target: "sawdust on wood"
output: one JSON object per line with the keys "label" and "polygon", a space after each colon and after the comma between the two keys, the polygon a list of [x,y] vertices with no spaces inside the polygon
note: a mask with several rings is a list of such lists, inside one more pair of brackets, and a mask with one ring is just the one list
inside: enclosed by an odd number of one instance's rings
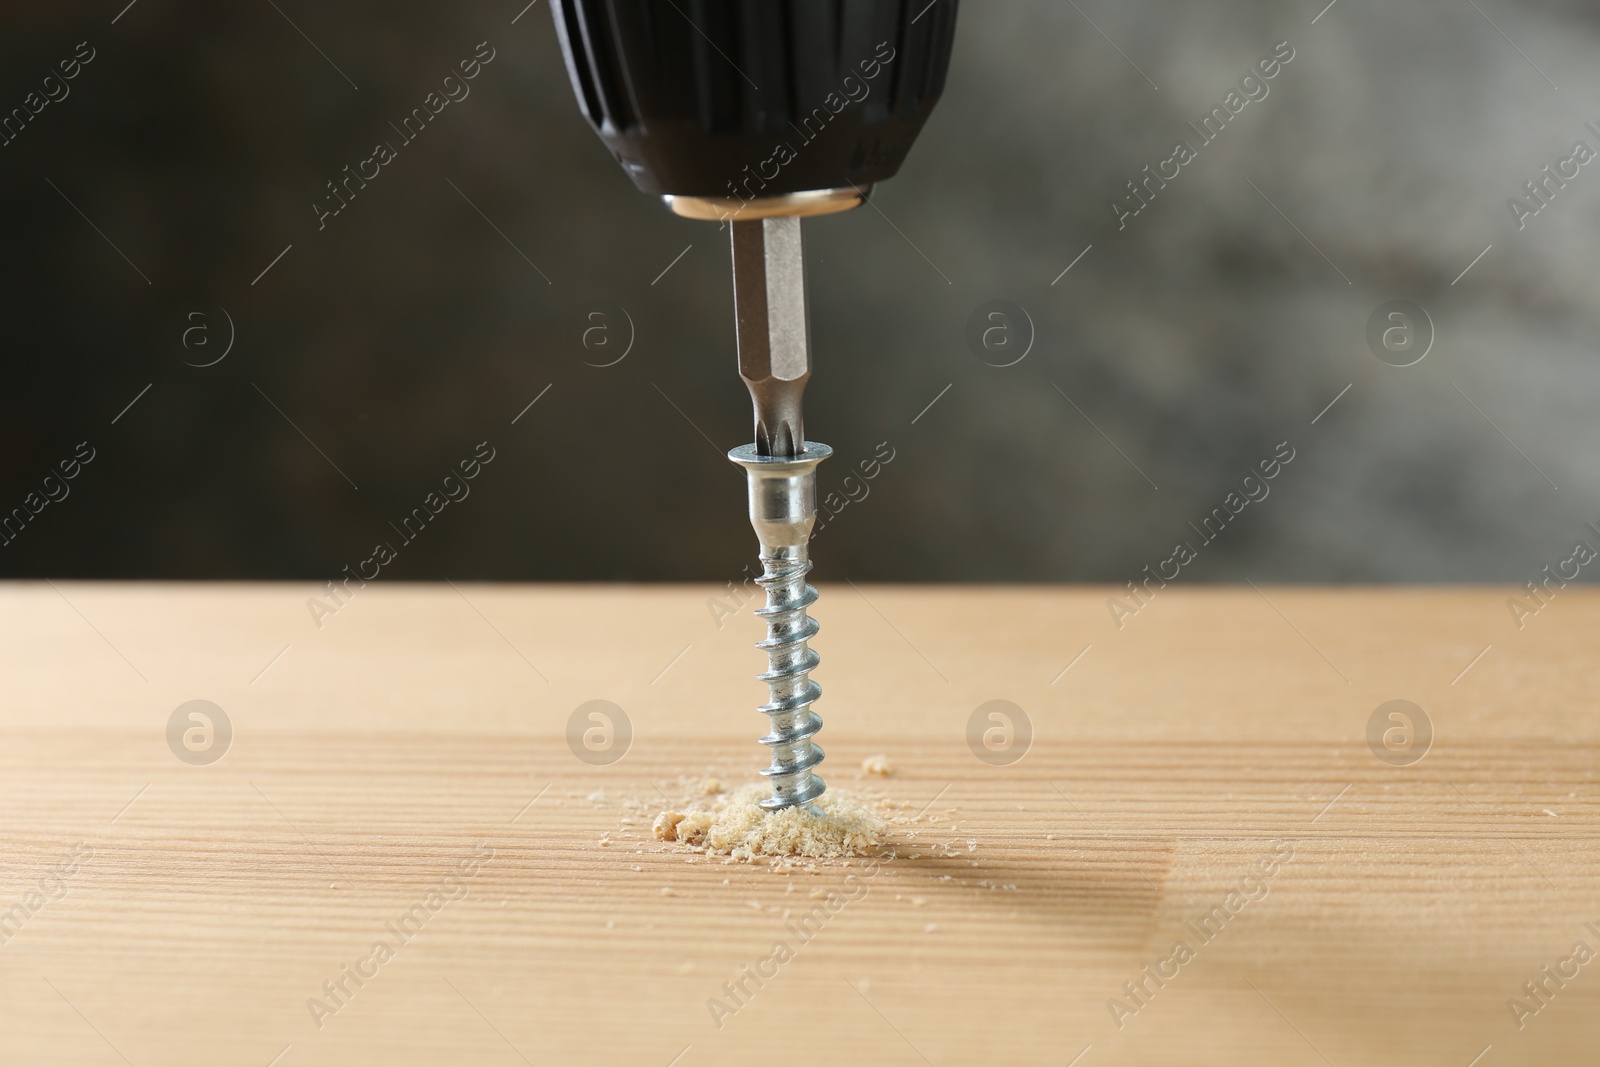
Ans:
{"label": "sawdust on wood", "polygon": [[684,844],[710,854],[745,861],[769,857],[842,858],[870,855],[885,841],[888,830],[886,819],[871,804],[842,791],[831,790],[816,801],[823,814],[820,818],[794,807],[770,813],[760,807],[760,801],[770,794],[764,786],[754,783],[731,792],[707,792],[685,803],[684,810],[661,811],[653,823],[653,834],[659,840]]}
{"label": "sawdust on wood", "polygon": [[867,758],[861,763],[861,769],[864,774],[875,775],[886,777],[893,776],[895,767],[887,755],[878,754]]}

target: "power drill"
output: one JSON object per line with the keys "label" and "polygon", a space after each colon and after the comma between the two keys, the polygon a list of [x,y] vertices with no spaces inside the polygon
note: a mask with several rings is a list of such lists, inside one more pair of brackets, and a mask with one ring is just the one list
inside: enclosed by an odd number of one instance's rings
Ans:
{"label": "power drill", "polygon": [[825,756],[813,740],[822,724],[813,707],[822,690],[810,676],[820,658],[808,645],[819,629],[808,613],[818,594],[808,583],[809,542],[816,515],[816,467],[832,450],[804,436],[801,398],[811,370],[801,219],[840,212],[864,204],[874,184],[895,175],[944,89],[959,0],[552,0],[552,11],[574,92],[584,116],[640,190],[660,196],[676,215],[726,224],[731,235],[739,372],[753,398],[755,441],[728,454],[747,474],[750,518],[759,541],[767,638],[757,646],[767,652],[769,700],[757,710],[769,716],[767,777],[773,794],[761,806],[771,812],[796,807],[814,815],[826,784],[813,771]]}

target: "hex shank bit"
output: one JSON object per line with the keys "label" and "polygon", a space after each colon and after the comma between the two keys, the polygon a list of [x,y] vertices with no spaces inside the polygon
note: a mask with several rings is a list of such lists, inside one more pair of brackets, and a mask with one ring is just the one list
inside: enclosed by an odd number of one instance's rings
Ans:
{"label": "hex shank bit", "polygon": [[796,216],[732,222],[731,229],[739,371],[753,399],[756,453],[762,456],[795,457],[804,450],[802,398],[811,370],[801,222]]}

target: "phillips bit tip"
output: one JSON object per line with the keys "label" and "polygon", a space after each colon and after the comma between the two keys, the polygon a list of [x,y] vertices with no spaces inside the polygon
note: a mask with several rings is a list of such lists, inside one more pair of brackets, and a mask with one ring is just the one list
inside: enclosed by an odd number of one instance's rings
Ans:
{"label": "phillips bit tip", "polygon": [[778,217],[731,223],[739,371],[753,399],[756,453],[766,456],[795,457],[805,450],[801,399],[811,371],[801,224],[798,217]]}

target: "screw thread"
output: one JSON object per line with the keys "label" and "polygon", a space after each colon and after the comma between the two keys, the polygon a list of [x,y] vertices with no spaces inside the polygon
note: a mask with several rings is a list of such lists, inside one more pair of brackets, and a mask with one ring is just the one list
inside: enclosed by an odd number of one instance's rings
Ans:
{"label": "screw thread", "polygon": [[810,740],[819,732],[823,721],[810,708],[821,695],[821,687],[808,676],[821,659],[807,644],[820,628],[807,610],[819,597],[816,589],[804,581],[812,566],[806,545],[762,548],[763,575],[755,581],[766,591],[766,605],[754,613],[767,621],[767,638],[756,645],[768,654],[768,671],[758,676],[769,685],[769,701],[757,710],[769,716],[772,729],[760,742],[769,748],[771,764],[760,772],[770,781],[774,795],[761,803],[769,811],[799,805],[815,812],[812,802],[826,791],[825,781],[811,772],[824,758],[824,751]]}

